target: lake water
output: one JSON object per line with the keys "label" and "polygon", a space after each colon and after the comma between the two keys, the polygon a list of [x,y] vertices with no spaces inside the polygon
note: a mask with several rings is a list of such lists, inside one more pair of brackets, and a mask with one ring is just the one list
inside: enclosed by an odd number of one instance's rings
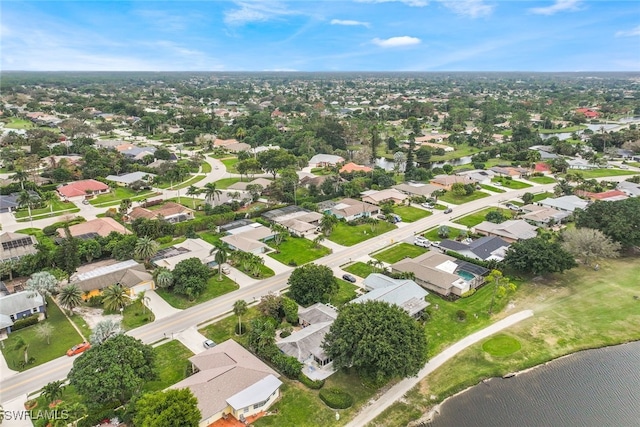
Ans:
{"label": "lake water", "polygon": [[484,384],[480,384],[445,402],[429,426],[438,427],[462,426],[485,427],[536,427],[540,426],[633,427],[640,427],[640,341],[608,348],[584,351],[565,357],[509,379],[493,379]]}

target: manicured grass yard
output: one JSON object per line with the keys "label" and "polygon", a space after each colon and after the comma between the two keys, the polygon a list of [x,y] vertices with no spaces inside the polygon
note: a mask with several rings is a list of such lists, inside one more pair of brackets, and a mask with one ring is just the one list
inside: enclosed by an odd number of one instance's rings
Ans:
{"label": "manicured grass yard", "polygon": [[356,292],[357,286],[342,279],[336,279],[339,285],[339,289],[337,294],[330,299],[330,303],[334,306],[340,308],[346,303],[356,298]]}
{"label": "manicured grass yard", "polygon": [[227,158],[220,161],[225,165],[227,172],[232,173],[238,173],[236,168],[235,167],[236,163],[238,162],[238,158]]}
{"label": "manicured grass yard", "polygon": [[123,318],[122,325],[125,330],[129,330],[143,325],[154,321],[155,317],[153,313],[147,307],[143,306],[141,302],[137,301],[125,307],[123,314]]}
{"label": "manicured grass yard", "polygon": [[531,185],[520,181],[512,180],[507,179],[503,177],[497,177],[492,179],[492,182],[497,183],[501,183],[503,187],[505,187],[511,189],[521,189],[531,187]]}
{"label": "manicured grass yard", "polygon": [[179,309],[185,309],[212,299],[238,289],[238,285],[225,275],[222,276],[223,280],[218,282],[218,275],[213,275],[208,281],[207,287],[203,293],[198,296],[195,300],[191,301],[187,298],[181,295],[178,295],[166,289],[156,289],[156,293],[159,295],[172,306]]}
{"label": "manicured grass yard", "polygon": [[547,176],[533,176],[526,178],[529,181],[534,182],[540,184],[550,184],[556,182],[556,180],[551,177]]}
{"label": "manicured grass yard", "polygon": [[394,206],[393,211],[401,217],[404,222],[413,222],[426,217],[427,217],[433,214],[429,211],[410,206]]}
{"label": "manicured grass yard", "polygon": [[372,257],[381,261],[392,264],[406,258],[414,258],[426,252],[428,250],[422,247],[403,242],[393,246],[390,248],[372,255]]}
{"label": "manicured grass yard", "polygon": [[195,175],[190,178],[172,187],[168,188],[170,190],[177,190],[186,188],[204,179],[206,175]]}
{"label": "manicured grass yard", "polygon": [[482,349],[486,352],[493,356],[502,357],[510,355],[521,349],[521,343],[516,339],[512,337],[505,334],[498,334],[485,341],[482,345]]}
{"label": "manicured grass yard", "polygon": [[[51,208],[48,204],[45,208],[33,209],[31,211],[32,217],[39,219],[73,213],[81,211],[73,202],[66,202],[56,199],[48,203],[53,203],[53,213],[51,213]],[[20,219],[29,217],[28,209],[22,208],[14,213],[15,218]]]}
{"label": "manicured grass yard", "polygon": [[463,204],[472,201],[487,197],[489,197],[489,194],[479,191],[475,191],[470,195],[458,196],[454,195],[451,191],[447,191],[443,196],[442,194],[439,199],[445,202],[455,204]]}
{"label": "manicured grass yard", "polygon": [[29,120],[23,119],[13,118],[9,123],[5,123],[5,128],[12,129],[29,129],[35,127],[35,124]]}
{"label": "manicured grass yard", "polygon": [[202,172],[203,173],[209,173],[213,170],[212,169],[211,165],[207,162],[206,161],[201,164]]}
{"label": "manicured grass yard", "polygon": [[[47,362],[65,355],[67,350],[83,340],[55,303],[47,298],[47,312],[48,316],[47,320],[41,321],[48,323],[52,326],[54,331],[49,344],[44,340],[37,337],[36,330],[36,325],[31,326],[11,333],[7,339],[3,341],[2,352],[10,368],[16,370],[21,371]],[[16,350],[14,346],[18,337],[22,337],[28,345],[28,356],[36,358],[34,363],[25,367],[20,366],[20,362],[24,362],[24,354],[22,350]]]}
{"label": "manicured grass yard", "polygon": [[[614,176],[633,175],[639,172],[629,170],[615,169],[593,169],[591,170],[577,171],[581,174],[584,179],[589,179],[605,177]],[[572,170],[572,172],[577,172],[575,171]]]}
{"label": "manicured grass yard", "polygon": [[218,180],[215,182],[217,190],[218,189],[226,189],[230,186],[238,182],[240,182],[240,178],[225,178]]}
{"label": "manicured grass yard", "polygon": [[[276,251],[270,252],[268,255],[278,261],[288,266],[292,260],[295,264],[299,266],[306,263],[330,254],[330,249],[323,246],[315,247],[314,246],[313,242],[305,238],[297,238],[292,236],[285,239],[280,245],[278,249],[279,253]],[[274,250],[273,241],[267,242]]]}
{"label": "manicured grass yard", "polygon": [[395,225],[385,221],[378,221],[376,229],[372,232],[370,224],[364,224],[352,226],[342,222],[338,223],[331,234],[328,238],[330,240],[341,245],[347,246],[351,246],[377,236],[385,233],[396,228]]}
{"label": "manicured grass yard", "polygon": [[[238,317],[233,314],[220,320],[199,330],[203,335],[217,343],[221,343],[229,339],[233,339],[245,345],[247,344],[247,335],[246,333],[241,336],[235,335],[235,329],[238,324]],[[259,311],[254,307],[250,307],[246,313],[242,317],[242,323],[248,328],[250,321],[255,318],[260,316]]]}
{"label": "manicured grass yard", "polygon": [[[422,235],[431,241],[439,241],[444,238],[438,235],[438,228],[433,229],[429,230]],[[461,232],[465,232],[465,230],[462,230],[455,227],[449,227],[449,236],[446,238],[454,240]]]}
{"label": "manicured grass yard", "polygon": [[361,278],[366,278],[370,274],[377,272],[372,266],[362,262],[356,262],[342,269]]}
{"label": "manicured grass yard", "polygon": [[126,187],[114,187],[110,193],[98,195],[90,200],[91,205],[95,206],[102,205],[112,204],[117,203],[124,199],[137,200],[148,197],[152,196],[154,193],[151,191],[147,191],[137,192],[133,190]]}
{"label": "manicured grass yard", "polygon": [[186,378],[189,372],[191,363],[187,359],[194,355],[190,350],[177,340],[174,340],[153,348],[156,355],[156,370],[159,376],[156,380],[147,382],[143,387],[143,392],[151,392],[163,390],[168,387]]}
{"label": "manicured grass yard", "polygon": [[497,193],[504,193],[505,191],[504,189],[500,189],[500,188],[484,184],[479,184],[481,188],[482,188],[489,191]]}
{"label": "manicured grass yard", "polygon": [[204,231],[196,233],[200,236],[200,238],[203,240],[213,245],[219,244],[222,241],[220,240],[221,236],[215,233],[207,231]]}
{"label": "manicured grass yard", "polygon": [[474,213],[465,216],[452,222],[463,225],[467,227],[473,227],[479,224],[484,221],[487,214],[492,211],[500,211],[503,215],[509,219],[512,217],[511,211],[509,209],[505,209],[490,207]]}
{"label": "manicured grass yard", "polygon": [[535,194],[533,199],[532,200],[533,203],[537,202],[550,197],[554,197],[554,194],[550,192],[542,192],[544,193]]}

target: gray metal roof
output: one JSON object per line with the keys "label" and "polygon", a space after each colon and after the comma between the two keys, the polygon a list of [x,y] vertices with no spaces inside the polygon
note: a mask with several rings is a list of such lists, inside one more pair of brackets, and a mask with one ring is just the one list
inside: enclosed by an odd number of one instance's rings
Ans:
{"label": "gray metal roof", "polygon": [[0,297],[0,314],[9,316],[26,311],[30,311],[36,308],[38,308],[44,305],[44,300],[42,296],[36,293],[27,291],[24,291]]}
{"label": "gray metal roof", "polygon": [[381,301],[401,307],[411,315],[413,315],[425,309],[430,304],[424,300],[429,293],[413,281],[406,279],[393,279],[378,273],[375,273],[368,276],[365,280],[376,287],[367,293],[359,297],[352,301],[354,303],[360,303],[372,300],[377,301]]}

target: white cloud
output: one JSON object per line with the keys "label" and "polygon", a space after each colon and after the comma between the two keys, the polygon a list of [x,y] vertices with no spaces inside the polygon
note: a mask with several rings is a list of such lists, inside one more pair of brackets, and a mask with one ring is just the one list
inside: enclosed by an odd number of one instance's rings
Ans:
{"label": "white cloud", "polygon": [[553,15],[556,13],[564,11],[576,11],[580,10],[582,0],[555,0],[554,4],[546,7],[532,8],[528,11],[535,14],[546,15]]}
{"label": "white cloud", "polygon": [[348,20],[332,19],[330,23],[332,25],[353,26],[359,26],[370,27],[370,23],[354,20]]}
{"label": "white cloud", "polygon": [[634,28],[633,29],[624,31],[624,30],[616,32],[615,35],[617,37],[629,37],[640,36],[640,26],[638,26]]}
{"label": "white cloud", "polygon": [[399,2],[411,7],[424,7],[429,4],[429,0],[356,0],[357,2],[364,3],[370,3],[377,4],[382,3]]}
{"label": "white cloud", "polygon": [[442,4],[453,12],[459,15],[474,18],[476,18],[490,15],[493,12],[494,6],[485,4],[483,0],[439,0]]}
{"label": "white cloud", "polygon": [[270,2],[245,1],[236,3],[240,9],[229,10],[225,12],[224,22],[229,25],[239,26],[253,22],[265,22],[285,16],[296,15],[300,12],[290,10],[283,4],[279,2]]}
{"label": "white cloud", "polygon": [[371,42],[381,47],[386,48],[402,47],[420,44],[421,40],[419,38],[407,36],[398,36],[385,39],[374,38]]}

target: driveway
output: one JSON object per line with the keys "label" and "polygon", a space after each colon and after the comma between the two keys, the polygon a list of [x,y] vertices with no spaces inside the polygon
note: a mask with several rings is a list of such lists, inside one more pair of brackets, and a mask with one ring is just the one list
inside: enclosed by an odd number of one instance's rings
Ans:
{"label": "driveway", "polygon": [[265,265],[274,271],[275,275],[287,272],[292,270],[293,268],[284,264],[265,254],[258,255],[265,261]]}
{"label": "driveway", "polygon": [[207,338],[198,332],[195,326],[193,326],[181,332],[174,337],[180,341],[180,342],[188,348],[195,354],[197,354],[206,350],[203,345],[203,343]]}
{"label": "driveway", "polygon": [[170,316],[181,311],[181,310],[173,307],[169,304],[153,290],[149,290],[145,292],[145,297],[147,297],[146,304],[149,309],[153,312],[155,317],[155,321],[156,321],[162,318]]}

